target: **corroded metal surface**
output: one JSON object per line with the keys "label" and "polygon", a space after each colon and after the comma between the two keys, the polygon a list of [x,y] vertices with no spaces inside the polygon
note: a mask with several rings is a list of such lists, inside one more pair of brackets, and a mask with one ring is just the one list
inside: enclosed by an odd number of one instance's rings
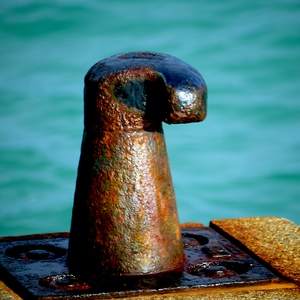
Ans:
{"label": "corroded metal surface", "polygon": [[94,275],[108,274],[113,275],[134,275],[151,274],[167,271],[181,267],[185,263],[175,198],[162,126],[163,121],[170,124],[202,121],[206,115],[206,86],[202,77],[194,68],[171,56],[162,54],[145,52],[133,52],[113,56],[95,64],[88,72],[85,78],[84,103],[84,130],[73,209],[68,260],[70,267],[75,273]]}
{"label": "corroded metal surface", "polygon": [[300,287],[300,226],[286,219],[273,217],[253,217],[251,218],[244,218],[217,220],[211,221],[211,225],[214,229],[242,246],[259,258],[269,264],[274,270],[292,281]]}
{"label": "corroded metal surface", "polygon": [[178,292],[202,290],[204,288],[227,286],[228,287],[240,287],[251,284],[280,284],[282,281],[256,261],[220,235],[210,228],[204,227],[189,227],[185,226],[182,230],[182,238],[185,256],[185,263],[181,268],[170,272],[141,276],[106,276],[94,278],[86,278],[72,274],[67,265],[68,238],[66,234],[49,236],[41,235],[32,236],[33,240],[26,237],[6,239],[0,243],[0,261],[1,279],[25,299],[96,299],[116,297],[128,297],[141,295],[162,294]]}

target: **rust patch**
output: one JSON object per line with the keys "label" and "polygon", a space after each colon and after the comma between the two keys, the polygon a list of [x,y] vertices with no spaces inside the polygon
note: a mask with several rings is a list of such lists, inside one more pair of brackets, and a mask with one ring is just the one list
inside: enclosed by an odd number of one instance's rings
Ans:
{"label": "rust patch", "polygon": [[249,251],[254,255],[269,265],[274,271],[291,280],[300,287],[300,227],[297,225],[283,218],[269,217],[253,217],[251,218],[244,218],[217,220],[212,220],[210,226],[233,241]]}

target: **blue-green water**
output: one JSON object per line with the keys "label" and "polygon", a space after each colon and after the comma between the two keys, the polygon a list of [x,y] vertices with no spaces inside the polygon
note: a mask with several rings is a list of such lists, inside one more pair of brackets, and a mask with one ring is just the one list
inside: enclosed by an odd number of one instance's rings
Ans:
{"label": "blue-green water", "polygon": [[208,117],[203,123],[164,126],[181,222],[193,221],[207,224],[211,219],[269,215],[283,217],[300,224],[300,4],[299,0],[205,1],[157,1],[112,0],[108,1],[12,0],[1,1],[0,8],[0,118],[0,235],[18,235],[30,233],[65,231],[69,229],[83,124],[83,78],[88,69],[96,62],[108,56],[122,52],[140,50],[163,52],[176,56],[198,69],[208,84]]}

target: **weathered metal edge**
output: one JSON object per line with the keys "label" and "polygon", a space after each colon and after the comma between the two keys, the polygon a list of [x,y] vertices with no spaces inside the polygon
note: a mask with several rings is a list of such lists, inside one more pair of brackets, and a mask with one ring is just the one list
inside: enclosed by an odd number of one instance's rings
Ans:
{"label": "weathered metal edge", "polygon": [[225,219],[210,221],[210,227],[222,235],[250,255],[255,258],[274,273],[279,276],[300,286],[300,226],[286,219],[273,217],[253,217],[249,218]]}

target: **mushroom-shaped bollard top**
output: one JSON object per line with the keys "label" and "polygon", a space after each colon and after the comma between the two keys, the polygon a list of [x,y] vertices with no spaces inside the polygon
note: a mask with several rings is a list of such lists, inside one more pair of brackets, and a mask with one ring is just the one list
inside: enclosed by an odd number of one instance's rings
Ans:
{"label": "mushroom-shaped bollard top", "polygon": [[86,73],[84,95],[84,129],[74,201],[69,246],[68,262],[71,271],[88,276],[117,275],[138,275],[151,274],[173,270],[181,267],[184,262],[184,256],[174,191],[167,154],[162,126],[162,121],[170,124],[202,121],[206,115],[206,86],[202,77],[195,69],[178,59],[169,55],[147,52],[133,52],[112,56],[97,63]]}

